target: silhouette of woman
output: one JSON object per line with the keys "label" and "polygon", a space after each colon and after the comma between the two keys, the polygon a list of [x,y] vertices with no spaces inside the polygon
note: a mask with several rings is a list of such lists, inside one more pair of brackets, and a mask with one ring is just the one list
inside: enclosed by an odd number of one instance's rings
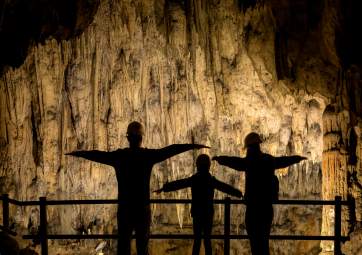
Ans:
{"label": "silhouette of woman", "polygon": [[247,135],[244,142],[248,155],[244,158],[237,157],[219,156],[214,157],[213,160],[217,161],[219,164],[227,166],[238,171],[244,171],[246,175],[245,178],[245,196],[246,208],[245,223],[250,242],[252,255],[269,255],[269,239],[271,226],[273,218],[273,209],[272,202],[278,199],[278,180],[274,173],[276,169],[285,168],[307,158],[299,156],[279,157],[274,157],[261,151],[260,148],[262,141],[259,135],[253,132]]}

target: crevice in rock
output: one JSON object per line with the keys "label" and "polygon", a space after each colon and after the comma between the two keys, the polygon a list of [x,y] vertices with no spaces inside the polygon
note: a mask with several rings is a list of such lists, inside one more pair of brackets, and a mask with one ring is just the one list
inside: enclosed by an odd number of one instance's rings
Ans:
{"label": "crevice in rock", "polygon": [[33,144],[32,151],[34,162],[37,167],[41,167],[43,164],[43,156],[42,158],[43,151],[42,140],[39,131],[39,119],[37,122],[36,120],[33,103],[32,105],[31,103],[31,120],[32,136],[32,140]]}

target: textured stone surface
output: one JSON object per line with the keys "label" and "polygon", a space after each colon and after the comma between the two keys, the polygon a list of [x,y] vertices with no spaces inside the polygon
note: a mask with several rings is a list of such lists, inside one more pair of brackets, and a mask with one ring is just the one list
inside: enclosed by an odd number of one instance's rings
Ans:
{"label": "textured stone surface", "polygon": [[[248,8],[242,8],[234,1],[120,1],[101,1],[92,23],[78,36],[67,41],[51,39],[31,48],[25,61],[19,68],[6,70],[0,81],[0,142],[1,146],[0,191],[20,200],[32,200],[44,195],[51,199],[72,199],[115,198],[117,193],[115,176],[112,168],[84,160],[63,156],[65,152],[81,149],[112,150],[126,146],[125,129],[131,120],[141,121],[146,127],[145,146],[158,148],[172,143],[196,142],[213,146],[208,154],[244,155],[243,138],[250,131],[260,132],[265,140],[263,150],[274,155],[300,154],[310,158],[306,162],[278,171],[282,198],[315,199],[333,199],[335,195],[342,195],[343,199],[354,198],[356,206],[344,212],[344,221],[355,226],[352,241],[345,245],[346,254],[358,254],[362,215],[361,186],[361,83],[359,66],[340,66],[340,54],[335,45],[339,6],[328,1],[271,1]],[[49,233],[112,233],[116,231],[115,206],[62,206],[49,208]],[[333,220],[327,208],[291,206],[276,206],[272,233],[285,234],[332,234]],[[180,205],[168,206],[154,205],[153,212],[153,233],[191,233],[190,207]],[[155,167],[151,181],[153,190],[158,188],[165,182],[193,174],[195,153],[185,153]],[[320,242],[292,241],[271,241],[272,254],[319,254]],[[22,233],[36,232],[38,224],[38,208],[12,208],[11,213],[15,229]],[[96,246],[97,241],[58,241],[51,246],[53,254],[85,254]],[[151,241],[152,254],[186,254],[190,251],[191,241]],[[212,171],[219,179],[243,189],[244,175],[213,164]],[[243,206],[232,209],[232,232],[245,234]],[[232,254],[248,254],[248,242],[232,241]],[[215,233],[222,233],[223,207],[216,206]],[[181,191],[159,197],[190,198],[190,192]],[[214,241],[215,254],[222,254],[222,242]],[[331,248],[330,243],[321,244],[326,254]],[[352,228],[347,224],[343,229],[345,234]],[[351,127],[357,136],[351,140]],[[352,155],[356,156],[356,163],[349,161]],[[109,250],[114,249],[116,242],[111,242]],[[223,194],[217,193],[216,198],[222,198]]]}

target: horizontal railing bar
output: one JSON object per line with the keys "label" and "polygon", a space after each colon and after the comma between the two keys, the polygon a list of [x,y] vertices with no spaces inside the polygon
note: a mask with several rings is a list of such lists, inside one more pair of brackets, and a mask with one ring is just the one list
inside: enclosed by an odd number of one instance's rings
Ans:
{"label": "horizontal railing bar", "polygon": [[[335,200],[278,200],[277,202],[273,202],[273,204],[282,204],[299,205],[334,205],[336,204]],[[348,205],[348,201],[341,201],[342,203],[340,204],[344,205]]]}
{"label": "horizontal railing bar", "polygon": [[[118,199],[97,199],[95,200],[47,200],[45,205],[64,205],[85,204],[118,204]],[[335,205],[335,200],[279,200],[272,203],[275,204],[279,204],[300,205]],[[166,204],[187,204],[191,203],[191,199],[151,199],[149,203]],[[9,199],[10,203],[21,206],[33,206],[41,204],[39,201],[18,201],[13,199]],[[245,204],[245,200],[230,200],[230,204]],[[213,204],[225,204],[225,200],[215,199]],[[346,201],[341,201],[342,205],[346,205],[349,203]]]}
{"label": "horizontal railing bar", "polygon": [[[51,235],[47,235],[47,238],[52,240],[61,239],[118,239],[117,235],[113,234],[108,234],[78,235],[53,235],[49,234]],[[309,236],[299,235],[301,236],[293,235],[271,235],[269,239],[278,240],[328,240],[332,241],[336,238],[333,236]],[[194,239],[194,235],[190,234],[152,234],[149,239],[179,239],[183,240],[188,239]],[[248,235],[229,235],[230,239],[235,239],[233,240],[242,239],[248,239]],[[39,239],[38,235],[23,235],[23,239]],[[225,239],[225,235],[210,235],[210,239]],[[345,241],[349,239],[347,236],[342,237],[342,241]],[[132,238],[136,238],[133,235]]]}
{"label": "horizontal railing bar", "polygon": [[8,201],[9,203],[20,206],[25,202],[18,201],[14,199],[9,198]]}
{"label": "horizontal railing bar", "polygon": [[46,205],[69,205],[86,204],[118,204],[118,200],[116,199],[109,199],[107,200],[48,200],[46,201]]}
{"label": "horizontal railing bar", "polygon": [[16,201],[20,203],[15,205],[26,206],[39,206],[40,204],[40,202],[38,201]]}

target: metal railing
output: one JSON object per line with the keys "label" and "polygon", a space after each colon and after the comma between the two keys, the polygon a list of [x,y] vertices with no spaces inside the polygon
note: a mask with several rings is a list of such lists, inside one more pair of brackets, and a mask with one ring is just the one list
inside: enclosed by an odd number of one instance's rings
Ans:
{"label": "metal railing", "polygon": [[[38,201],[19,201],[9,198],[8,194],[3,194],[0,198],[2,200],[3,218],[3,224],[0,228],[4,231],[14,235],[15,233],[9,229],[9,204],[13,204],[19,206],[40,206],[39,214],[40,221],[39,230],[39,234],[35,235],[23,235],[23,239],[34,239],[40,241],[41,251],[41,255],[48,255],[48,240],[61,239],[117,239],[117,234],[99,234],[79,235],[75,234],[71,235],[65,234],[47,234],[47,206],[52,205],[76,205],[87,204],[91,205],[100,204],[118,204],[118,200],[114,199],[109,200],[47,200],[46,197],[40,197]],[[341,209],[342,205],[347,205],[347,201],[342,201],[340,196],[336,196],[334,200],[279,200],[273,204],[304,205],[334,205],[335,219],[334,236],[290,235],[271,235],[269,239],[280,240],[321,240],[334,241],[334,255],[341,255],[341,242],[350,239],[341,235]],[[224,255],[230,255],[230,240],[241,239],[248,239],[248,235],[240,235],[230,234],[230,210],[231,204],[245,204],[245,200],[232,200],[228,197],[223,200],[214,200],[214,204],[224,204],[224,234],[218,235],[211,235],[210,239],[220,239],[224,241]],[[195,235],[189,234],[151,234],[149,239],[193,239]],[[150,202],[154,204],[187,204],[191,203],[191,199],[151,199]]]}

